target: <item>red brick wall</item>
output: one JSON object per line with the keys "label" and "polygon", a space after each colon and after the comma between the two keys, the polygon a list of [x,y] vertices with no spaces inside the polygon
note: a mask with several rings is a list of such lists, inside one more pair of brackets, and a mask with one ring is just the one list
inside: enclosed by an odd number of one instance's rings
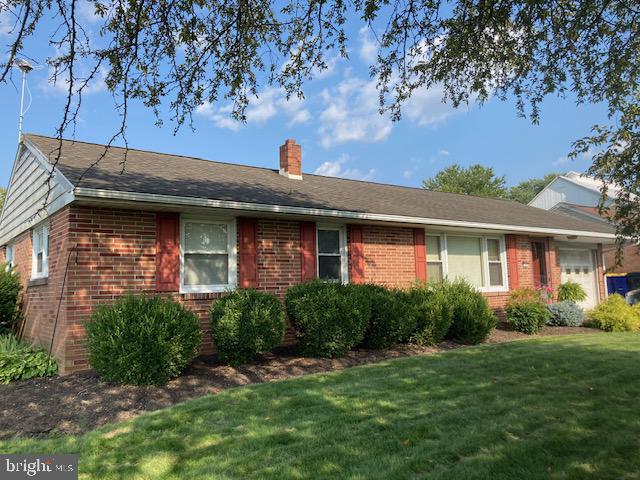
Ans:
{"label": "red brick wall", "polygon": [[258,288],[275,294],[282,300],[288,288],[300,282],[301,276],[300,245],[300,222],[262,219],[258,223]]}
{"label": "red brick wall", "polygon": [[364,225],[363,230],[365,273],[365,282],[381,284],[390,287],[407,287],[416,280],[416,271],[413,228],[373,226]]}
{"label": "red brick wall", "polygon": [[607,266],[607,273],[625,273],[640,272],[640,246],[636,245],[629,245],[623,248],[623,263],[619,266],[615,266],[616,245],[608,245],[603,248],[606,268]]}
{"label": "red brick wall", "polygon": [[[112,300],[124,294],[134,292],[155,293],[155,212],[86,208],[73,206],[71,212],[71,241],[78,244],[78,262],[71,268],[70,296],[68,327],[73,333],[69,336],[68,345],[74,352],[66,360],[65,369],[71,371],[84,367],[85,356],[82,348],[84,335],[82,325],[87,321],[88,315],[94,305]],[[259,289],[271,292],[283,299],[287,288],[300,282],[300,259],[299,254],[300,228],[298,222],[263,219],[258,222],[258,241]],[[200,317],[203,336],[202,353],[211,353],[213,349],[210,333],[209,309],[213,300],[220,297],[221,293],[200,293],[180,294],[176,292],[171,294]]]}
{"label": "red brick wall", "polygon": [[[93,307],[99,303],[108,302],[126,293],[155,293],[156,214],[148,211],[92,208],[72,205],[59,212],[51,218],[50,241],[50,274],[46,285],[29,287],[25,301],[28,317],[25,327],[25,334],[36,341],[49,344],[66,262],[70,252],[69,268],[54,350],[63,374],[88,368],[84,348],[84,326]],[[300,250],[300,223],[296,221],[269,219],[259,219],[258,224],[258,288],[273,293],[282,298],[289,287],[298,283],[301,277]],[[365,269],[365,281],[396,287],[407,287],[416,279],[413,229],[409,228],[365,225],[363,229]],[[199,316],[204,337],[202,353],[212,352],[208,311],[212,301],[222,294],[182,294],[170,293]],[[530,237],[517,235],[517,267],[521,286],[532,286]],[[22,235],[16,245],[16,257],[19,271],[24,278],[29,279],[31,266],[31,232]],[[500,312],[509,296],[508,292],[485,293],[491,307]],[[552,245],[549,257],[551,283],[555,288],[559,285],[560,271]]]}
{"label": "red brick wall", "polygon": [[66,296],[60,304],[60,297],[63,293],[64,272],[69,250],[69,209],[65,208],[52,216],[49,220],[49,278],[31,281],[32,257],[31,231],[24,232],[13,241],[14,249],[15,267],[19,274],[23,285],[23,309],[25,320],[21,328],[23,336],[34,343],[49,348],[57,315],[57,323],[52,352],[59,361],[63,361],[66,350],[65,346]]}

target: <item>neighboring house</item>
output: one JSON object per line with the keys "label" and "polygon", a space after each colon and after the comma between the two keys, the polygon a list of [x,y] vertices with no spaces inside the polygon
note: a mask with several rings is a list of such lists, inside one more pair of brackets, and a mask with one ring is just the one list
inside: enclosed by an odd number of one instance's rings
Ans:
{"label": "neighboring house", "polygon": [[[170,294],[200,315],[203,332],[209,332],[208,310],[213,299],[236,287],[254,287],[283,297],[288,287],[313,278],[355,283],[370,282],[406,288],[418,280],[463,277],[481,290],[499,314],[511,290],[520,286],[560,286],[562,271],[578,267],[591,277],[588,304],[595,305],[604,294],[601,271],[602,245],[615,241],[611,227],[506,201],[314,175],[302,174],[302,147],[289,139],[280,148],[279,169],[258,168],[137,150],[126,150],[81,142],[63,141],[36,135],[25,135],[20,143],[0,223],[0,246],[24,279],[25,337],[48,345],[55,330],[53,351],[64,374],[89,368],[84,349],[84,326],[95,306],[127,293]],[[205,333],[202,352],[212,352],[211,337]]]}
{"label": "neighboring house", "polygon": [[[574,172],[570,172],[565,175],[559,176],[547,185],[528,205],[535,207],[558,212],[583,220],[588,220],[608,224],[608,220],[599,214],[598,207],[601,194],[602,181]],[[603,248],[605,269],[611,273],[621,273],[640,272],[640,245],[627,245],[623,250],[623,264],[615,267],[615,258],[616,248],[613,244]],[[608,187],[608,197],[605,206],[610,207],[614,201],[620,189],[616,184]]]}

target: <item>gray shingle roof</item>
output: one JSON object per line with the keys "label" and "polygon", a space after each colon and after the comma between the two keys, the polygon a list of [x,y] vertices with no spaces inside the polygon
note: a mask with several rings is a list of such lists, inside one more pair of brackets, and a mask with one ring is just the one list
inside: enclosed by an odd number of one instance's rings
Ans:
{"label": "gray shingle roof", "polygon": [[[92,166],[105,151],[105,146],[77,141],[64,140],[57,167],[71,183],[79,187],[128,192],[146,193],[285,206],[316,208],[375,214],[396,215],[432,219],[606,233],[614,233],[612,228],[598,222],[582,220],[509,201],[430,191],[422,189],[305,174],[303,180],[287,179],[275,170],[224,163],[182,156],[129,149],[122,174],[125,149],[112,146],[96,166]],[[29,134],[25,137],[52,161],[57,157],[59,141],[54,138]]]}

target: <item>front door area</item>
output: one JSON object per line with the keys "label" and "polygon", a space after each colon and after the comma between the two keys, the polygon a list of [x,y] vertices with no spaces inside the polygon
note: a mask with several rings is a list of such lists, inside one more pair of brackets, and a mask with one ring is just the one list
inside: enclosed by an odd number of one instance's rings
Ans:
{"label": "front door area", "polygon": [[543,241],[533,241],[531,245],[532,251],[532,260],[533,282],[535,288],[541,288],[548,285],[548,277],[546,249],[546,243]]}

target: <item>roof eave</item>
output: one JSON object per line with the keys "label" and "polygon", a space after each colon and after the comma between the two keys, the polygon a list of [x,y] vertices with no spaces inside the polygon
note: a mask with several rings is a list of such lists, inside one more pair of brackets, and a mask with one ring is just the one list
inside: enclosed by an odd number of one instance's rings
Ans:
{"label": "roof eave", "polygon": [[453,220],[394,215],[327,209],[253,203],[167,195],[133,192],[125,192],[112,190],[77,187],[75,191],[75,198],[80,201],[84,199],[89,200],[96,199],[138,203],[142,202],[159,205],[172,205],[190,207],[204,207],[240,211],[299,215],[329,218],[422,225],[429,225],[478,229],[490,229],[506,232],[566,236],[578,236],[608,243],[616,238],[615,234],[603,233],[599,232],[499,224]]}

